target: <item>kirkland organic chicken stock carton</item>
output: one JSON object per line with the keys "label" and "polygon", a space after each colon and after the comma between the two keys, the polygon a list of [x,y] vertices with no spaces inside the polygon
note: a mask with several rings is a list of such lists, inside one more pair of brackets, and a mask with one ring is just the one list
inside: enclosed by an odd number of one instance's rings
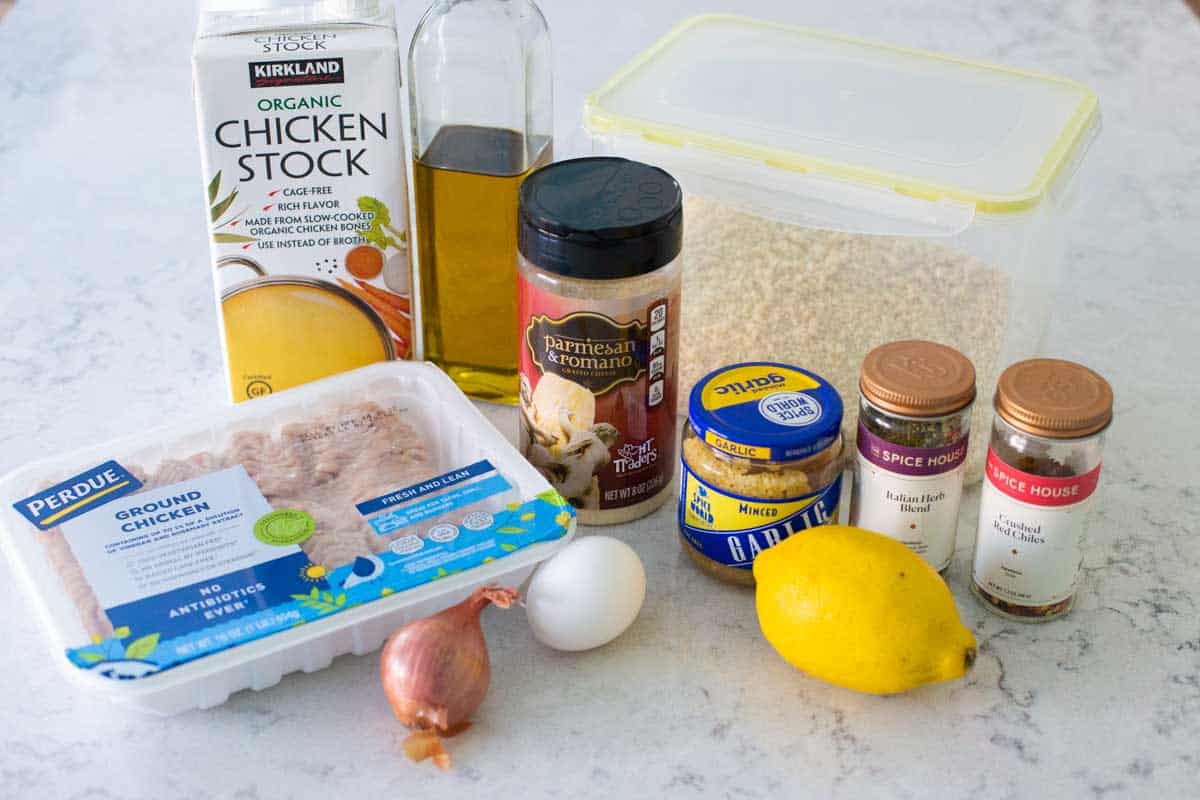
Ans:
{"label": "kirkland organic chicken stock carton", "polygon": [[220,703],[232,690],[266,687],[291,670],[318,668],[340,653],[373,651],[398,626],[456,603],[481,584],[519,585],[539,562],[566,544],[575,528],[575,511],[480,413],[441,370],[428,363],[392,361],[369,366],[206,416],[28,465],[0,479],[0,541],[25,589],[42,612],[56,662],[93,692],[164,713]]}
{"label": "kirkland organic chicken stock carton", "polygon": [[203,2],[193,57],[193,77],[216,293],[229,383],[234,402],[257,397],[374,362],[407,357],[412,339],[406,185],[398,42],[391,5],[364,0],[281,4],[260,0]]}

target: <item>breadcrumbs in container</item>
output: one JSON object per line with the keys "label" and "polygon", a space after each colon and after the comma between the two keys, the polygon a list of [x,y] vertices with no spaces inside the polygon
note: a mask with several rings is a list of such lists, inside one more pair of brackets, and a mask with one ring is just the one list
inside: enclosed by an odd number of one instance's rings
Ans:
{"label": "breadcrumbs in container", "polygon": [[[745,360],[800,361],[852,397],[863,356],[878,345],[910,338],[952,346],[974,363],[981,386],[993,386],[1003,366],[1042,353],[1067,225],[1081,181],[1074,179],[1101,124],[1096,93],[1071,79],[845,37],[839,34],[721,14],[703,14],[683,21],[587,97],[583,117],[595,153],[625,156],[662,167],[678,180],[684,193],[686,269],[684,279],[679,382],[687,386],[716,367]],[[971,439],[965,472],[968,483],[983,475],[985,436]],[[847,407],[842,431],[848,442],[855,440],[858,403]],[[972,409],[972,427],[986,429],[983,404]]]}
{"label": "breadcrumbs in container", "polygon": [[691,391],[688,422],[683,435],[679,530],[684,549],[704,572],[728,582],[753,585],[752,562],[758,553],[803,530],[835,520],[841,493],[843,404],[836,390],[821,377],[800,368],[769,362],[749,362],[718,369],[699,381]]}
{"label": "breadcrumbs in container", "polygon": [[[700,196],[685,197],[685,246],[689,254],[682,295],[687,330],[680,359],[680,384],[688,385],[722,364],[755,358],[786,359],[803,353],[804,363],[850,397],[856,392],[863,356],[875,348],[891,341],[918,339],[950,343],[974,363],[982,386],[994,386],[1004,365],[1005,344],[1017,341],[1006,326],[1013,289],[1004,271],[949,245],[915,238],[817,230],[764,218]],[[967,480],[974,483],[981,477],[986,436],[969,441]],[[852,402],[847,408],[842,431],[852,447],[857,429],[859,407]],[[976,404],[969,420],[975,430],[987,429],[987,404]],[[738,266],[738,294],[729,293],[731,263]],[[1017,352],[1037,350],[1029,340]],[[1022,310],[1032,312],[1032,304],[1018,301]],[[817,308],[807,298],[822,298]],[[1024,333],[1033,336],[1035,328],[1026,326]]]}

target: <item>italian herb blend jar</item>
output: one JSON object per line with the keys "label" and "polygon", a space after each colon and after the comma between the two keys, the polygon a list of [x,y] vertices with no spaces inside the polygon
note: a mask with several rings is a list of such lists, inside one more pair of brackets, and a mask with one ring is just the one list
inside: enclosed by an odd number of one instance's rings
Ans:
{"label": "italian herb blend jar", "polygon": [[682,440],[682,475],[680,487],[679,526],[684,549],[704,571],[725,581],[753,585],[752,561],[759,552],[803,530],[836,520],[841,489],[843,404],[837,391],[821,377],[800,368],[769,362],[735,364],[709,373],[691,389],[689,419]]}
{"label": "italian herb blend jar", "polygon": [[663,170],[621,158],[585,158],[554,163],[527,177],[520,191],[518,243],[518,290],[521,445],[525,456],[573,506],[583,524],[612,524],[634,519],[657,509],[667,498],[675,466],[677,368],[683,219],[681,190],[673,178]]}
{"label": "italian herb blend jar", "polygon": [[850,524],[887,535],[904,543],[938,571],[945,570],[953,557],[966,460],[971,414],[976,392],[975,371],[970,360],[953,348],[931,342],[912,340],[889,343],[875,348],[865,358],[861,370],[856,464],[850,511]]}
{"label": "italian herb blend jar", "polygon": [[1113,393],[1107,381],[1092,370],[1072,362],[1050,359],[1034,359],[1013,364],[1001,374],[994,400],[995,414],[985,471],[973,569],[973,591],[992,610],[1004,616],[1027,621],[1043,621],[1063,615],[1073,606],[1080,571],[1085,515],[1099,480],[1104,432],[1112,420]]}

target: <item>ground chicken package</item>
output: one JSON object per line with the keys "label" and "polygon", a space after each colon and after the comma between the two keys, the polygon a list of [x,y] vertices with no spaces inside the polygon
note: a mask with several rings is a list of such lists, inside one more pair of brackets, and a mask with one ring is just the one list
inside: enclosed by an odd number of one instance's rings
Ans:
{"label": "ground chicken package", "polygon": [[288,671],[320,669],[339,653],[372,651],[395,627],[453,604],[483,582],[519,583],[541,561],[565,542],[574,529],[574,513],[438,369],[423,363],[395,362],[373,365],[200,420],[28,466],[0,480],[0,514],[5,550],[45,617],[61,663],[72,673],[134,705],[165,712],[219,704],[234,690],[270,686]]}

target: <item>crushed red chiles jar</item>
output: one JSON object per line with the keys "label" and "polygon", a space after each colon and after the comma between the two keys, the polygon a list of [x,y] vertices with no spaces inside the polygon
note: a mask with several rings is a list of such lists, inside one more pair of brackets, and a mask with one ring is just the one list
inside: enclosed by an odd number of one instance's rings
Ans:
{"label": "crushed red chiles jar", "polygon": [[1013,364],[1000,376],[994,400],[995,414],[986,464],[973,567],[973,590],[988,608],[1006,617],[1027,621],[1045,621],[1065,614],[1073,607],[1081,569],[1086,513],[1099,481],[1104,434],[1112,420],[1113,392],[1108,382],[1094,371],[1073,362],[1053,359],[1034,359]]}

